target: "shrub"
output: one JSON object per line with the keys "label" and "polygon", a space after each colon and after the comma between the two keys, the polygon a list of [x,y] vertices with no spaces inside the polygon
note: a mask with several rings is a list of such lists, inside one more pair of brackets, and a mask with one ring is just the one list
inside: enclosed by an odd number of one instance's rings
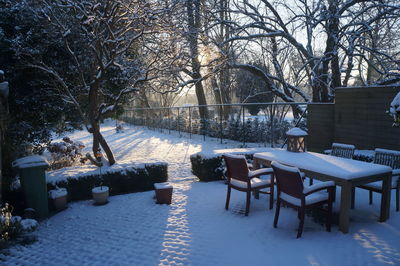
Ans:
{"label": "shrub", "polygon": [[6,203],[0,210],[0,250],[6,248],[13,243],[30,243],[36,240],[35,239],[26,234],[33,231],[37,228],[38,224],[36,220],[30,219],[23,219],[19,216],[12,216],[13,208],[12,206]]}
{"label": "shrub", "polygon": [[197,176],[200,180],[201,181],[212,181],[221,180],[223,179],[222,160],[222,156],[218,156],[211,158],[204,158],[199,154],[195,154],[195,155],[190,157],[192,168],[192,173]]}
{"label": "shrub", "polygon": [[64,137],[62,142],[53,142],[48,145],[47,149],[50,153],[49,164],[49,169],[54,170],[71,166],[80,161],[82,158],[81,150],[85,147],[82,143],[78,141],[74,142],[69,137]]}
{"label": "shrub", "polygon": [[223,180],[224,178],[225,165],[222,156],[224,154],[231,153],[245,155],[248,162],[252,162],[253,156],[254,153],[261,152],[266,149],[260,148],[248,148],[246,149],[231,149],[221,150],[217,153],[206,154],[201,152],[191,155],[190,159],[191,161],[192,173],[197,176],[200,180],[205,182]]}
{"label": "shrub", "polygon": [[129,164],[117,164],[107,168],[102,168],[104,172],[100,172],[100,168],[94,168],[95,170],[90,171],[76,175],[68,176],[67,170],[61,173],[57,171],[49,172],[47,175],[47,182],[48,190],[54,189],[56,186],[66,188],[68,192],[69,201],[90,199],[92,196],[91,189],[101,184],[110,188],[110,195],[122,194],[143,191],[152,190],[154,183],[166,182],[168,180],[167,167],[167,163],[150,163],[148,164]]}

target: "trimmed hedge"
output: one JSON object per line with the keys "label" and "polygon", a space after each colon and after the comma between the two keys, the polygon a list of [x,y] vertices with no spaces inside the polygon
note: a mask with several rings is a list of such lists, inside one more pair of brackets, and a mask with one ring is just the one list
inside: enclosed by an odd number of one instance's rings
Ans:
{"label": "trimmed hedge", "polygon": [[244,149],[220,150],[220,152],[211,154],[206,154],[201,152],[194,154],[190,156],[192,171],[192,173],[198,177],[200,181],[208,182],[209,181],[217,181],[225,179],[224,174],[225,168],[225,164],[222,157],[223,154],[231,153],[241,155],[245,155],[248,162],[252,162],[253,154],[258,152],[262,152],[264,150],[261,148],[252,148],[248,149]]}
{"label": "trimmed hedge", "polygon": [[223,167],[223,163],[222,156],[218,156],[213,158],[204,158],[199,154],[195,154],[195,155],[190,157],[192,169],[192,173],[197,176],[200,180],[201,181],[206,181],[204,182],[222,180],[224,179],[223,172],[224,171]]}
{"label": "trimmed hedge", "polygon": [[92,197],[91,191],[93,187],[99,186],[101,184],[110,188],[110,195],[125,194],[135,192],[152,190],[154,189],[153,184],[156,183],[165,182],[168,180],[167,167],[168,167],[167,163],[157,163],[151,164],[146,164],[137,167],[133,166],[122,169],[104,172],[101,179],[100,174],[96,173],[80,174],[78,178],[74,177],[67,178],[59,181],[47,183],[48,191],[55,188],[55,186],[66,188],[68,192],[68,197],[70,201],[91,199]]}

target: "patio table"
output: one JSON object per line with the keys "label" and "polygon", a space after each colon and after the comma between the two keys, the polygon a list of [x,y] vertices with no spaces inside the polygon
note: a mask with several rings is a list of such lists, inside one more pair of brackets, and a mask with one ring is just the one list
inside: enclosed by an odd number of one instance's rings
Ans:
{"label": "patio table", "polygon": [[262,165],[269,167],[272,161],[276,161],[280,163],[292,166],[297,167],[309,177],[324,181],[334,181],[336,185],[341,187],[341,196],[339,220],[339,229],[344,233],[348,233],[349,229],[349,215],[351,204],[352,192],[352,188],[360,185],[376,181],[383,180],[383,188],[381,202],[379,222],[383,222],[389,219],[391,183],[392,171],[391,167],[349,159],[311,152],[290,152],[284,149],[269,148],[264,152],[254,154],[253,159],[253,165],[257,170]]}

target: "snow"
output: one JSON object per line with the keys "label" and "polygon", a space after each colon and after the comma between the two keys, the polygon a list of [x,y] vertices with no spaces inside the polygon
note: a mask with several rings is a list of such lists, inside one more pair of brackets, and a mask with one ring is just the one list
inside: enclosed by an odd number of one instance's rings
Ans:
{"label": "snow", "polygon": [[170,183],[166,182],[162,182],[164,183],[155,183],[154,185],[155,189],[164,189],[173,188],[173,187]]}
{"label": "snow", "polygon": [[355,149],[355,146],[350,144],[334,143],[332,143],[332,147],[335,147],[349,149]]}
{"label": "snow", "polygon": [[29,231],[27,232],[35,230],[39,225],[39,224],[36,220],[32,219],[24,219],[20,221],[21,225],[21,226],[24,231]]}
{"label": "snow", "polygon": [[298,153],[294,152],[290,152],[284,149],[278,149],[266,148],[264,152],[257,154],[257,157],[275,161],[316,172],[322,172],[327,175],[337,177],[348,180],[360,178],[360,177],[391,172],[392,168],[383,165],[373,164],[365,162],[322,154],[310,152]]}
{"label": "snow", "polygon": [[65,181],[69,179],[77,179],[87,177],[87,176],[105,174],[119,172],[123,173],[130,172],[135,172],[139,169],[144,169],[148,165],[166,164],[166,162],[155,161],[150,159],[149,158],[148,163],[144,163],[128,161],[122,161],[111,166],[105,165],[100,168],[96,166],[88,164],[84,165],[80,165],[59,169],[54,171],[50,171],[46,173],[46,182],[55,185],[60,182]]}
{"label": "snow", "polygon": [[48,192],[49,196],[51,199],[55,199],[57,198],[66,196],[68,194],[66,189],[64,188],[56,188],[58,189],[51,190]]}
{"label": "snow", "polygon": [[[239,147],[240,143],[229,141],[225,144],[220,144],[218,139],[207,138],[204,142],[200,136],[195,136],[191,139],[174,134],[170,135],[137,127],[124,126],[124,133],[115,133],[114,123],[102,124],[102,132],[114,151],[117,161],[147,161],[151,158],[155,160],[168,162],[169,181],[174,187],[172,205],[159,205],[154,202],[154,191],[135,193],[110,197],[108,205],[94,206],[91,200],[70,203],[67,209],[40,223],[36,233],[38,241],[30,245],[12,247],[6,256],[0,257],[5,265],[212,265],[373,265],[400,265],[400,213],[395,211],[395,193],[392,193],[392,203],[389,221],[382,223],[377,222],[380,208],[380,196],[375,195],[374,205],[368,205],[368,190],[356,189],[356,208],[351,211],[350,231],[347,235],[340,232],[337,225],[332,225],[332,232],[326,232],[324,226],[315,222],[311,217],[306,216],[303,237],[296,240],[296,231],[298,224],[297,213],[291,208],[281,208],[278,228],[272,227],[275,210],[268,210],[269,195],[261,194],[259,200],[252,199],[248,218],[244,216],[245,204],[245,193],[233,190],[229,210],[225,210],[226,186],[223,181],[202,183],[191,173],[189,155],[198,152],[210,153],[215,150]],[[82,141],[89,152],[91,139],[87,132],[76,132],[70,135],[71,139]],[[336,213],[340,204],[340,188],[337,186],[337,195],[334,208]]]}
{"label": "snow", "polygon": [[399,92],[392,101],[390,105],[390,110],[389,110],[391,114],[396,115],[398,113],[400,113],[400,92]]}
{"label": "snow", "polygon": [[376,148],[375,151],[376,152],[390,154],[396,155],[400,155],[400,151],[391,150],[379,148]]}
{"label": "snow", "polygon": [[297,127],[295,127],[291,129],[286,132],[287,135],[290,136],[307,136],[308,134],[308,133],[301,129]]}
{"label": "snow", "polygon": [[96,187],[92,189],[92,192],[95,193],[101,193],[109,191],[109,187],[107,186],[98,186],[100,187]]}
{"label": "snow", "polygon": [[12,163],[12,166],[18,168],[23,168],[38,167],[43,166],[48,167],[48,163],[46,159],[44,157],[37,155],[31,155],[33,156],[28,156],[20,158],[16,160]]}

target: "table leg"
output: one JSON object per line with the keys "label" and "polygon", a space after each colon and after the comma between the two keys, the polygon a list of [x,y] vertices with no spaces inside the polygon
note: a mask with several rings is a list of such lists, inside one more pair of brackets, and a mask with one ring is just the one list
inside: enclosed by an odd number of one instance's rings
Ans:
{"label": "table leg", "polygon": [[351,195],[352,185],[350,182],[346,182],[348,183],[342,185],[341,188],[341,201],[340,205],[339,226],[339,230],[343,232],[344,233],[348,233],[349,229],[349,222],[350,218],[349,216],[351,204]]}
{"label": "table leg", "polygon": [[391,178],[392,178],[391,174],[389,174],[383,177],[382,191],[381,204],[380,217],[379,221],[382,222],[386,221],[389,217],[390,212],[390,208],[391,188]]}

